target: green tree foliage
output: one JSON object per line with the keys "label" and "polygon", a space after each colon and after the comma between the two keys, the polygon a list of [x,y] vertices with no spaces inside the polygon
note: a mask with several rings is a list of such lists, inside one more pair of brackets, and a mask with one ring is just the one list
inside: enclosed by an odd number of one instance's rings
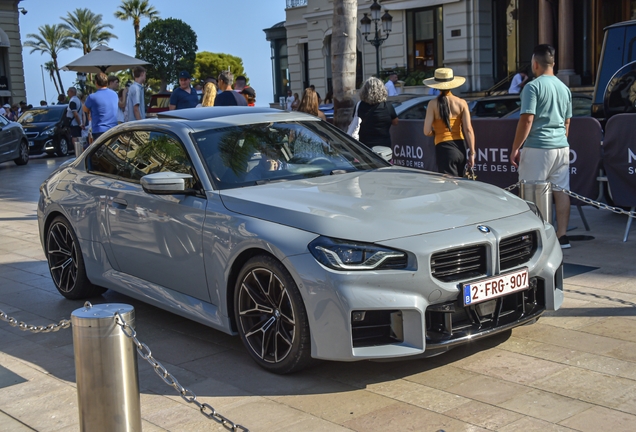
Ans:
{"label": "green tree foliage", "polygon": [[169,83],[176,83],[179,70],[193,71],[195,63],[197,46],[197,36],[189,25],[178,19],[169,18],[154,20],[141,30],[137,44],[139,57],[150,63],[147,72],[147,77],[161,80],[161,90],[164,91]]}
{"label": "green tree foliage", "polygon": [[141,18],[148,18],[151,22],[159,18],[159,12],[154,7],[149,4],[148,0],[122,0],[122,3],[114,14],[116,18],[125,21],[132,20],[135,34],[135,46],[139,38]]}
{"label": "green tree foliage", "polygon": [[54,84],[56,89],[56,96],[64,93],[63,89],[61,90],[60,91],[59,85],[55,77],[56,70],[55,67],[55,63],[51,60],[46,62],[43,66],[44,70],[48,73],[51,80]]}
{"label": "green tree foliage", "polygon": [[217,77],[220,72],[230,70],[235,78],[240,75],[245,76],[249,83],[249,80],[245,74],[242,58],[228,54],[203,51],[196,54],[195,67],[193,77],[198,80],[204,80],[208,77]]}
{"label": "green tree foliage", "polygon": [[64,88],[59,71],[58,59],[58,55],[60,51],[75,47],[75,43],[68,30],[62,25],[54,24],[56,25],[44,25],[38,27],[39,34],[26,34],[27,39],[23,45],[32,48],[30,54],[37,52],[49,54],[53,63],[55,72],[57,76],[60,88],[63,92]]}
{"label": "green tree foliage", "polygon": [[106,29],[112,29],[114,25],[102,23],[102,15],[94,13],[88,9],[84,8],[78,8],[72,12],[68,12],[66,17],[60,17],[64,22],[63,27],[68,30],[69,34],[75,41],[75,47],[81,48],[85,55],[99,44],[106,43],[112,38],[117,38],[117,36]]}

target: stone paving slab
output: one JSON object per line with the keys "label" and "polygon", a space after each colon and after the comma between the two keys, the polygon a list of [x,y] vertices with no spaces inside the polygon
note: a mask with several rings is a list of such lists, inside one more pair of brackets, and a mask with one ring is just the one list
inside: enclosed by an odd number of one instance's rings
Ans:
{"label": "stone paving slab", "polygon": [[[592,230],[586,233],[576,211],[572,212],[571,226],[580,226],[570,233],[595,236],[591,241],[572,241],[572,249],[564,251],[564,261],[580,272],[566,279],[566,298],[562,310],[547,313],[536,323],[428,359],[391,362],[323,363],[291,376],[276,376],[259,369],[243,349],[240,340],[111,291],[96,299],[93,303],[116,302],[132,304],[136,310],[138,337],[180,382],[227,417],[256,431],[382,431],[391,430],[438,431],[627,431],[636,430],[636,284],[636,229],[627,243],[622,242],[626,217],[588,207],[584,209]],[[79,431],[71,329],[49,334],[27,334],[0,321],[0,431]],[[31,324],[48,324],[70,316],[84,302],[63,300],[52,284],[39,240],[35,215],[38,185],[62,158],[33,159],[26,168],[0,163],[0,179],[5,187],[0,194],[0,310]],[[143,431],[220,431],[226,429],[202,416],[160,380],[148,364],[139,360]]]}

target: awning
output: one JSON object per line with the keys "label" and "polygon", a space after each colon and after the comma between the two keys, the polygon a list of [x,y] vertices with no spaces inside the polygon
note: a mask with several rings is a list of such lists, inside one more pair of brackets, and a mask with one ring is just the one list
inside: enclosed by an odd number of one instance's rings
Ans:
{"label": "awning", "polygon": [[450,3],[457,2],[461,0],[407,0],[387,1],[385,0],[381,5],[387,10],[405,10],[418,8],[422,8],[440,5]]}

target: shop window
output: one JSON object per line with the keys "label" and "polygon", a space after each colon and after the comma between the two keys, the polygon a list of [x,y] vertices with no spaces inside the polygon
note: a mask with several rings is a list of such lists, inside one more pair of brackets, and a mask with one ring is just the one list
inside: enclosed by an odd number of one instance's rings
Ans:
{"label": "shop window", "polygon": [[410,70],[419,70],[421,71],[432,70],[440,66],[442,62],[443,52],[442,38],[441,32],[443,28],[442,21],[442,8],[440,7],[426,9],[407,11],[407,35],[408,65]]}

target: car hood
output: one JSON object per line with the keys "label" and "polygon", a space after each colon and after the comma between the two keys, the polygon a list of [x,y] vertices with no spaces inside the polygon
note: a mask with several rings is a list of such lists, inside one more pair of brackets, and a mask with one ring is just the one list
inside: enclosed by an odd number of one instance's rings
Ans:
{"label": "car hood", "polygon": [[221,199],[228,210],[330,237],[359,241],[374,242],[427,233],[490,221],[529,211],[525,202],[499,188],[484,183],[400,168],[386,168],[373,171],[359,172],[224,190],[220,192]]}
{"label": "car hood", "polygon": [[21,123],[22,127],[26,130],[35,131],[41,131],[47,128],[56,124],[58,122],[40,122],[38,123]]}

